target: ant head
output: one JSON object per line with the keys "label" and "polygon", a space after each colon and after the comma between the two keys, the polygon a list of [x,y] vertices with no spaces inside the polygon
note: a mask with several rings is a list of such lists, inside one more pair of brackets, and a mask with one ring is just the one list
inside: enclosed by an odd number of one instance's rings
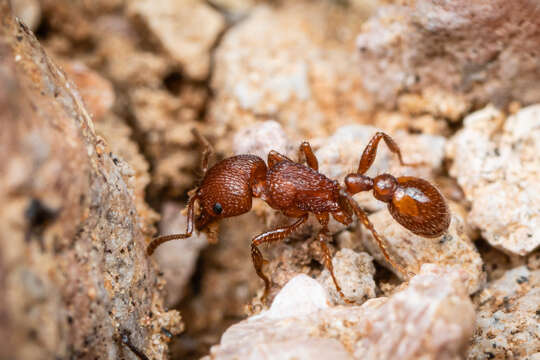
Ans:
{"label": "ant head", "polygon": [[374,178],[373,183],[373,191],[374,197],[381,201],[385,202],[389,202],[391,201],[398,186],[397,181],[395,177],[389,174],[382,174]]}
{"label": "ant head", "polygon": [[266,173],[266,166],[263,160],[253,155],[239,155],[224,160],[218,163],[208,170],[200,186],[197,191],[197,196],[200,210],[200,214],[195,221],[196,228],[199,230],[205,229],[210,224],[220,219],[239,215],[249,211],[252,205],[252,186],[259,181],[264,180]]}

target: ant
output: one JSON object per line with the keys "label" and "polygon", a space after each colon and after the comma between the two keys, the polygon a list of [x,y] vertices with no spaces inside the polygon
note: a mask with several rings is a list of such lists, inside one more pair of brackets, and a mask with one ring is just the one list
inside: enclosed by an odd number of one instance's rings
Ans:
{"label": "ant", "polygon": [[[382,174],[372,178],[365,174],[374,162],[380,139],[384,140],[391,152],[397,155],[401,165],[415,166],[420,164],[404,163],[399,147],[390,136],[380,131],[373,136],[364,150],[356,173],[350,173],[345,178],[343,187],[337,182],[318,172],[318,161],[309,143],[305,141],[300,145],[299,153],[304,155],[308,166],[296,162],[273,150],[268,153],[267,165],[260,157],[253,155],[239,155],[226,158],[208,169],[208,158],[211,151],[210,144],[194,129],[193,134],[206,146],[202,158],[203,178],[200,186],[193,191],[188,204],[188,217],[186,233],[160,236],[154,239],[146,250],[150,256],[158,246],[166,241],[189,238],[192,234],[194,225],[198,231],[207,230],[210,225],[221,219],[236,216],[247,212],[252,208],[252,197],[261,198],[271,207],[296,220],[290,225],[265,232],[251,239],[251,255],[256,273],[265,282],[263,301],[269,295],[270,281],[262,270],[264,260],[258,246],[268,244],[285,239],[306,222],[310,213],[314,214],[321,226],[317,238],[323,252],[323,262],[330,273],[338,293],[348,303],[334,275],[330,252],[327,243],[329,236],[328,224],[330,216],[344,225],[351,225],[354,214],[372,234],[387,261],[407,277],[409,275],[402,266],[392,260],[384,243],[365,213],[352,196],[357,193],[372,190],[375,198],[386,203],[390,213],[397,222],[415,234],[429,238],[438,237],[446,231],[450,223],[450,213],[445,200],[439,191],[427,181],[416,177],[395,177],[389,174]],[[199,205],[200,214],[195,218],[195,204]]]}

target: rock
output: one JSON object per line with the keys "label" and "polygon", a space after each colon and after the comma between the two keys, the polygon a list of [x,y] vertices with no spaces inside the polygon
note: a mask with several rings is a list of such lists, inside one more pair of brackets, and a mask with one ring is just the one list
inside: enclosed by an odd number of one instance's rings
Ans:
{"label": "rock", "polygon": [[479,358],[500,359],[512,358],[529,359],[536,359],[540,354],[540,340],[538,336],[540,324],[539,317],[540,291],[540,270],[530,271],[524,266],[519,266],[505,273],[503,277],[491,283],[481,292],[474,297],[478,307],[477,313],[476,328],[468,356],[470,360]]}
{"label": "rock", "polygon": [[412,279],[408,287],[388,298],[371,299],[361,306],[331,306],[328,295],[319,283],[304,275],[299,275],[291,280],[276,297],[270,309],[232,326],[224,333],[220,345],[212,347],[208,359],[271,359],[311,358],[313,347],[327,358],[346,359],[409,359],[426,358],[449,359],[457,358],[464,353],[474,325],[474,309],[461,282],[460,273],[431,265],[425,265],[420,274]]}
{"label": "rock", "polygon": [[204,100],[205,94],[200,92],[195,88],[186,87],[180,96],[176,96],[164,90],[155,90],[144,87],[139,87],[134,89],[130,95],[132,103],[137,128],[144,133],[146,153],[150,156],[154,166],[151,193],[166,188],[171,196],[180,196],[185,195],[185,191],[191,188],[197,179],[192,169],[197,169],[200,163],[200,150],[192,150],[195,142],[191,129],[196,127],[197,105]]}
{"label": "rock", "polygon": [[[155,257],[158,264],[159,268],[163,273],[166,281],[166,305],[171,307],[175,305],[183,298],[186,285],[190,279],[195,269],[196,262],[200,252],[208,243],[206,235],[202,233],[198,234],[194,232],[191,238],[168,242],[163,244],[155,250]],[[186,231],[187,217],[181,213],[181,208],[175,203],[170,202],[163,205],[162,215],[162,219],[160,227],[160,235],[183,233]]]}
{"label": "rock", "polygon": [[140,223],[145,221],[137,211],[132,178],[135,172],[127,164],[114,160],[111,149],[104,140],[95,134],[94,125],[75,86],[45,53],[29,29],[12,17],[6,1],[0,1],[2,20],[0,27],[0,152],[5,159],[0,164],[0,235],[0,359],[39,359],[80,357],[114,359],[133,356],[131,352],[119,339],[125,332],[132,343],[150,358],[165,359],[167,352],[167,339],[161,332],[163,327],[173,334],[181,333],[183,326],[178,311],[165,312],[159,288],[162,284],[145,252],[146,242]]}
{"label": "rock", "polygon": [[399,103],[401,108],[410,110],[415,113],[420,111],[454,120],[460,119],[471,106],[491,102],[504,106],[513,100],[528,104],[540,101],[540,64],[537,60],[540,41],[537,33],[540,27],[539,9],[535,1],[523,0],[511,2],[499,0],[488,3],[475,3],[464,0],[454,1],[440,1],[422,0],[403,3],[408,6],[389,5],[379,8],[377,13],[365,23],[356,42],[360,53],[360,67],[364,74],[362,84],[375,98],[380,105],[392,108]]}
{"label": "rock", "polygon": [[306,139],[326,135],[340,124],[362,121],[362,114],[370,110],[371,104],[360,85],[363,74],[358,70],[352,53],[354,49],[354,35],[361,28],[357,15],[352,11],[328,2],[287,2],[278,7],[259,5],[254,7],[247,18],[230,29],[224,36],[215,53],[215,68],[211,84],[215,95],[209,109],[208,118],[219,141],[216,147],[221,151],[228,152],[231,141],[228,135],[261,119],[273,119],[281,123],[287,134],[294,137],[298,135]]}
{"label": "rock", "polygon": [[522,109],[505,120],[501,112],[491,106],[470,115],[464,121],[464,128],[456,133],[447,146],[447,156],[454,161],[450,169],[450,174],[456,178],[472,206],[468,221],[481,230],[483,236],[491,245],[511,254],[525,255],[531,252],[540,245],[540,184],[538,180],[540,173],[540,145],[537,140],[540,136],[540,104]]}
{"label": "rock", "polygon": [[12,9],[14,15],[21,19],[31,30],[35,30],[38,26],[41,20],[41,8],[40,4],[38,0],[11,0]]}
{"label": "rock", "polygon": [[[415,167],[405,166],[400,166],[397,156],[390,152],[382,140],[379,146],[376,159],[366,175],[373,176],[384,173],[390,173],[396,176],[414,176],[432,180],[437,172],[441,171],[442,162],[444,158],[444,151],[445,139],[439,136],[423,135],[412,135],[399,132],[391,135],[400,147],[405,163],[423,162],[427,164]],[[348,173],[356,171],[363,151],[371,138],[379,129],[365,125],[347,125],[339,128],[332,136],[325,139],[318,139],[313,142],[319,162],[319,171],[332,179],[336,179],[342,184],[345,177]],[[361,206],[372,211],[385,208],[385,204],[375,199],[371,192],[358,193],[354,198],[359,202]]]}
{"label": "rock", "polygon": [[150,0],[137,0],[128,2],[128,11],[135,20],[145,25],[154,37],[171,57],[180,63],[188,76],[197,80],[203,80],[207,78],[210,70],[210,51],[218,36],[225,29],[225,21],[221,15],[210,7],[204,1],[194,0],[185,0],[181,1],[169,0],[157,2]]}
{"label": "rock", "polygon": [[269,151],[274,150],[288,157],[293,151],[293,146],[290,142],[281,125],[277,121],[269,120],[248,126],[239,130],[234,136],[233,141],[233,150],[234,154],[253,154],[259,156],[266,162]]}
{"label": "rock", "polygon": [[[483,262],[477,250],[465,231],[465,219],[457,212],[452,210],[452,217],[450,226],[447,232],[438,238],[426,238],[413,234],[395,221],[387,210],[382,210],[369,216],[370,220],[387,245],[391,257],[409,272],[418,273],[423,263],[432,263],[458,269],[466,275],[465,286],[470,294],[475,292],[486,282],[486,275],[483,271]],[[385,259],[376,242],[369,231],[365,231],[366,236],[362,239],[365,246],[376,259],[402,279],[404,276],[398,270],[393,268]]]}
{"label": "rock", "polygon": [[134,197],[138,216],[138,225],[145,236],[150,237],[154,236],[156,232],[155,223],[159,220],[159,216],[148,204],[145,199],[146,193],[146,189],[150,182],[149,165],[144,156],[140,153],[137,145],[132,139],[133,134],[131,128],[120,119],[114,115],[109,113],[94,124],[96,133],[104,139],[109,145],[110,151],[109,155],[113,161],[125,177],[125,180],[129,186]]}
{"label": "rock", "polygon": [[[376,285],[373,277],[375,273],[375,268],[372,262],[373,258],[365,252],[357,253],[349,249],[345,248],[336,253],[332,259],[334,273],[345,297],[351,301],[358,305],[371,298],[374,298],[376,294]],[[318,280],[325,288],[329,293],[334,304],[340,304],[344,305],[345,303],[336,290],[335,285],[329,272],[326,268],[319,277]]]}
{"label": "rock", "polygon": [[69,62],[65,60],[62,64],[62,68],[77,86],[86,106],[95,122],[99,121],[111,108],[115,101],[115,94],[111,83],[96,72],[90,69],[82,63],[77,61]]}

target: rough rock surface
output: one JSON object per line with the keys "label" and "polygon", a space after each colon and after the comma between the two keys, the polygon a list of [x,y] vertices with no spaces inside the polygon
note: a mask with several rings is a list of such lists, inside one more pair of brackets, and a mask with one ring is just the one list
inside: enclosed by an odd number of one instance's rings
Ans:
{"label": "rough rock surface", "polygon": [[460,118],[472,104],[492,102],[503,105],[514,99],[527,104],[540,101],[540,63],[538,63],[540,39],[537,35],[540,28],[540,8],[535,1],[527,0],[510,1],[500,0],[487,2],[418,0],[401,2],[407,6],[390,5],[378,9],[378,13],[366,22],[357,40],[360,56],[360,66],[363,72],[363,85],[384,106],[395,106],[399,95],[406,94],[403,102],[411,104],[415,110],[442,116],[452,120]]}
{"label": "rough rock surface", "polygon": [[[486,276],[483,270],[483,262],[477,250],[465,231],[465,221],[458,212],[453,211],[450,227],[446,233],[436,238],[426,238],[413,234],[395,221],[387,210],[382,210],[369,216],[369,218],[378,232],[383,238],[393,259],[404,267],[408,272],[417,273],[424,263],[433,263],[443,266],[454,267],[461,270],[466,276],[465,285],[469,293],[475,293],[485,282]],[[364,245],[374,257],[403,280],[403,275],[386,261],[376,242],[369,231],[365,231],[366,235],[363,240]]]}
{"label": "rough rock surface", "polygon": [[[375,268],[372,262],[373,258],[365,252],[357,253],[350,249],[344,248],[336,253],[332,259],[334,273],[345,297],[357,305],[361,304],[365,301],[376,296],[376,285],[373,277],[375,273]],[[321,282],[329,294],[331,299],[334,304],[340,304],[344,305],[345,301],[341,298],[335,287],[329,271],[326,268],[317,279]]]}
{"label": "rough rock surface", "polygon": [[120,334],[127,332],[132,343],[153,359],[164,359],[167,351],[166,338],[161,332],[162,327],[176,335],[182,328],[178,311],[164,312],[159,291],[161,283],[145,254],[145,241],[136,209],[133,185],[133,171],[120,159],[114,159],[106,142],[95,134],[92,121],[75,87],[46,55],[29,29],[12,18],[6,1],[0,1],[2,20],[0,27],[0,110],[1,114],[0,151],[4,159],[0,165],[0,200],[3,204],[0,214],[0,305],[0,358],[40,359],[77,357],[82,358],[133,358],[131,351],[119,341]]}
{"label": "rough rock surface", "polygon": [[476,326],[471,348],[468,355],[468,359],[507,359],[511,358],[520,359],[536,359],[540,357],[540,303],[540,270],[530,271],[523,265],[505,273],[503,277],[491,283],[481,292],[475,296],[475,302],[478,307]]}
{"label": "rough rock surface", "polygon": [[414,277],[407,288],[389,297],[370,300],[361,306],[331,306],[327,293],[319,283],[303,274],[293,278],[276,297],[270,309],[232,326],[224,333],[220,345],[214,346],[206,359],[274,359],[307,358],[318,351],[334,359],[419,359],[456,359],[465,352],[468,340],[474,328],[474,310],[466,291],[462,286],[460,273],[431,265],[426,265],[418,276]]}
{"label": "rough rock surface", "polygon": [[450,141],[447,148],[447,156],[454,160],[449,173],[456,178],[472,206],[468,221],[480,229],[484,238],[493,246],[510,253],[520,255],[528,254],[540,245],[540,185],[538,181],[540,171],[540,104],[522,109],[506,119],[501,112],[490,106],[466,117],[463,128]]}
{"label": "rough rock surface", "polygon": [[365,96],[360,85],[363,74],[357,68],[354,57],[354,37],[360,29],[358,13],[329,2],[303,2],[285,2],[279,7],[260,5],[254,8],[246,19],[229,30],[223,38],[215,54],[215,67],[211,85],[215,95],[211,104],[208,118],[212,125],[213,133],[221,140],[217,145],[219,150],[226,149],[230,140],[222,137],[260,119],[272,119],[281,123],[288,134],[311,138],[317,135],[325,135],[339,124],[361,121],[361,114],[369,110],[371,105],[369,98]]}

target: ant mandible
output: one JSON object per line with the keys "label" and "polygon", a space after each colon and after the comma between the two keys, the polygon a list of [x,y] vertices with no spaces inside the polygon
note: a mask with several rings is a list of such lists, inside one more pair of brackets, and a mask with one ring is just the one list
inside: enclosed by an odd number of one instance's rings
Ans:
{"label": "ant mandible", "polygon": [[[374,162],[379,142],[383,139],[391,152],[397,155],[401,165],[419,165],[404,163],[399,147],[390,136],[382,132],[376,132],[362,153],[357,172],[348,174],[345,178],[345,186],[341,187],[338,182],[318,172],[318,161],[309,143],[305,141],[300,145],[299,152],[305,156],[307,165],[296,162],[273,150],[268,153],[267,165],[260,157],[253,155],[239,155],[226,158],[208,169],[208,158],[212,147],[195,129],[194,134],[205,146],[202,162],[204,178],[189,200],[186,233],[161,236],[154,239],[146,250],[150,256],[158,246],[166,241],[189,238],[192,234],[194,225],[198,231],[206,230],[212,224],[220,219],[240,215],[251,210],[253,197],[260,198],[273,208],[282,212],[285,216],[297,219],[293,224],[265,232],[252,239],[251,246],[252,259],[256,273],[265,282],[264,300],[269,295],[270,281],[262,270],[264,260],[258,246],[275,242],[285,239],[306,222],[310,213],[314,214],[321,226],[317,236],[324,256],[324,264],[330,273],[338,293],[348,303],[334,275],[331,255],[327,243],[329,236],[328,224],[330,216],[344,225],[351,225],[354,214],[372,234],[387,261],[406,276],[410,275],[403,268],[391,259],[384,243],[365,213],[351,195],[372,190],[375,198],[386,203],[390,213],[397,222],[415,234],[428,238],[441,236],[447,229],[450,222],[450,214],[447,204],[440,192],[426,180],[414,177],[395,177],[389,174],[382,174],[372,178],[365,174]],[[195,203],[199,204],[200,214],[195,218]]]}

